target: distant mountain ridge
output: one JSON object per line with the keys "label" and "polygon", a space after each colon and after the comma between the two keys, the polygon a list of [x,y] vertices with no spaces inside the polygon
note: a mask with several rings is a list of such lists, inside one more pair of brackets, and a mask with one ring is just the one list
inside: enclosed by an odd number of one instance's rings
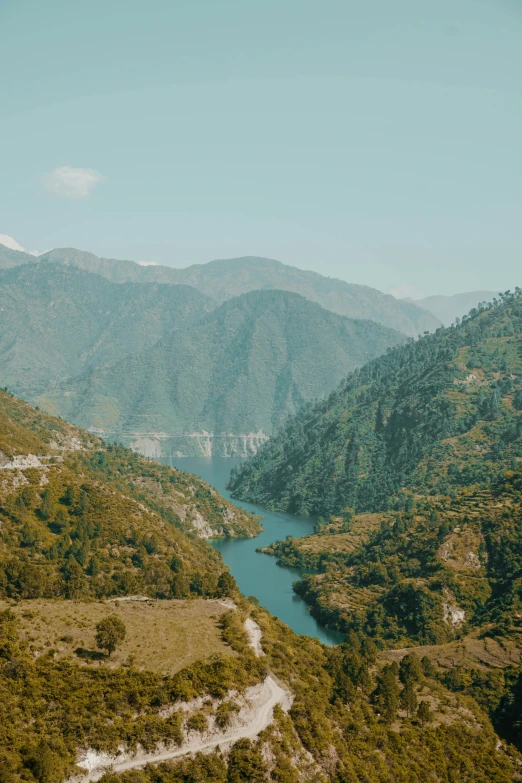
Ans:
{"label": "distant mountain ridge", "polygon": [[436,295],[417,300],[412,300],[408,299],[403,301],[410,301],[422,308],[430,311],[446,326],[450,326],[457,318],[461,318],[474,308],[481,302],[489,302],[499,295],[497,292],[489,291],[475,291],[448,296]]}
{"label": "distant mountain ridge", "polygon": [[278,429],[288,415],[296,412],[303,403],[329,392],[347,372],[406,339],[403,335],[370,321],[353,320],[334,314],[296,294],[280,291],[255,291],[227,301],[193,326],[170,335],[148,350],[99,367],[36,399],[41,406],[87,428],[95,428],[110,437],[153,455],[176,453],[184,455],[253,453],[264,439]]}
{"label": "distant mountain ridge", "polygon": [[0,367],[2,386],[7,386],[18,394],[30,398],[85,370],[153,346],[159,339],[184,326],[191,326],[216,306],[214,301],[189,286],[176,286],[153,283],[147,284],[128,283],[117,286],[100,276],[75,268],[49,263],[36,263],[32,263],[0,271]]}
{"label": "distant mountain ridge", "polygon": [[[235,259],[217,260],[180,269],[157,265],[142,265],[133,261],[99,258],[94,254],[70,248],[53,249],[39,257],[39,263],[53,262],[67,266],[74,266],[102,276],[115,283],[135,282],[181,284],[190,285],[220,303],[232,297],[255,290],[264,289],[287,290],[301,295],[338,314],[353,318],[370,319],[414,338],[426,331],[432,331],[441,325],[439,320],[431,313],[408,301],[400,300],[368,286],[356,285],[284,264],[274,260],[249,256]],[[0,246],[0,269],[34,262],[34,256]]]}

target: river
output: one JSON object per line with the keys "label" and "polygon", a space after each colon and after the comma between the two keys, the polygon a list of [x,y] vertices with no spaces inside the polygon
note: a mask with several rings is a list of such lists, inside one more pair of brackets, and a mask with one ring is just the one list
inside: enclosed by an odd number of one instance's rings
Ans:
{"label": "river", "polygon": [[242,593],[247,596],[255,596],[261,605],[299,634],[315,637],[327,645],[337,644],[343,640],[343,635],[320,625],[310,614],[306,603],[292,591],[292,584],[304,573],[298,569],[277,566],[276,558],[256,552],[257,547],[264,547],[289,535],[298,538],[305,536],[313,531],[313,522],[310,518],[281,513],[273,513],[253,504],[233,500],[225,486],[231,470],[240,460],[232,458],[181,458],[162,458],[163,463],[197,475],[217,489],[221,495],[237,506],[263,517],[261,523],[265,529],[256,537],[248,539],[212,539],[209,543],[221,552],[224,561],[233,575]]}

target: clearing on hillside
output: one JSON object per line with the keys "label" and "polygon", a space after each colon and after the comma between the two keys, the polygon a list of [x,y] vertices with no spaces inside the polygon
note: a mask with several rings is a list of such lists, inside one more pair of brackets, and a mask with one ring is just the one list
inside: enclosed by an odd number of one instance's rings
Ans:
{"label": "clearing on hillside", "polygon": [[[10,608],[19,620],[21,637],[29,642],[30,650],[37,656],[54,651],[55,658],[76,660],[94,666],[120,666],[125,664],[157,673],[172,674],[199,660],[207,659],[215,654],[235,655],[234,651],[222,641],[219,626],[221,617],[231,609],[218,600],[159,600],[135,598],[93,602],[46,600],[26,600],[18,605],[0,600],[0,611]],[[102,619],[113,614],[122,619],[126,627],[126,638],[109,659],[95,645],[95,626]]]}

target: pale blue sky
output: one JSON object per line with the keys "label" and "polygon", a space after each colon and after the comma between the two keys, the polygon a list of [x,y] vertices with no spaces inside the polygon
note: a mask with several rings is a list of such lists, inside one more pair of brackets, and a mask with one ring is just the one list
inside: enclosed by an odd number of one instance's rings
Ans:
{"label": "pale blue sky", "polygon": [[72,245],[102,255],[160,262],[176,266],[245,254],[263,255],[384,290],[405,286],[424,294],[522,286],[522,0],[197,0],[0,0],[0,233],[10,234],[29,250]]}

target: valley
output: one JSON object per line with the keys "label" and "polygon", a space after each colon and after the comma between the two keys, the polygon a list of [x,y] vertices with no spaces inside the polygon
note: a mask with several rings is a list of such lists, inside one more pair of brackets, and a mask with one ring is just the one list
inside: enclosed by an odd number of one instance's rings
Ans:
{"label": "valley", "polygon": [[124,1],[0,1],[0,129],[0,783],[522,783],[522,322],[521,253],[522,3],[467,0],[342,2]]}
{"label": "valley", "polygon": [[476,309],[460,323],[413,340],[374,321],[347,319],[290,290],[254,290],[212,301],[203,290],[170,283],[112,282],[94,271],[49,259],[35,264],[15,264],[0,274],[3,299],[0,366],[12,385],[39,405],[35,408],[7,390],[0,391],[0,755],[1,783],[87,783],[185,783],[277,780],[281,783],[377,783],[423,781],[434,767],[442,783],[456,778],[470,783],[517,780],[522,745],[518,721],[522,676],[519,580],[521,323],[519,291]]}
{"label": "valley", "polygon": [[293,583],[303,575],[301,568],[281,567],[271,558],[264,557],[258,550],[290,535],[298,539],[312,532],[314,523],[310,518],[281,513],[271,513],[258,506],[231,500],[229,492],[226,487],[231,469],[239,463],[238,459],[213,457],[209,458],[163,458],[164,463],[197,475],[218,490],[220,495],[249,513],[260,517],[260,523],[264,528],[253,538],[233,539],[229,537],[217,537],[208,541],[221,555],[226,565],[230,570],[243,594],[257,599],[262,606],[297,633],[313,637],[328,645],[340,643],[345,636],[335,630],[326,628],[311,615],[304,600],[293,591]]}

